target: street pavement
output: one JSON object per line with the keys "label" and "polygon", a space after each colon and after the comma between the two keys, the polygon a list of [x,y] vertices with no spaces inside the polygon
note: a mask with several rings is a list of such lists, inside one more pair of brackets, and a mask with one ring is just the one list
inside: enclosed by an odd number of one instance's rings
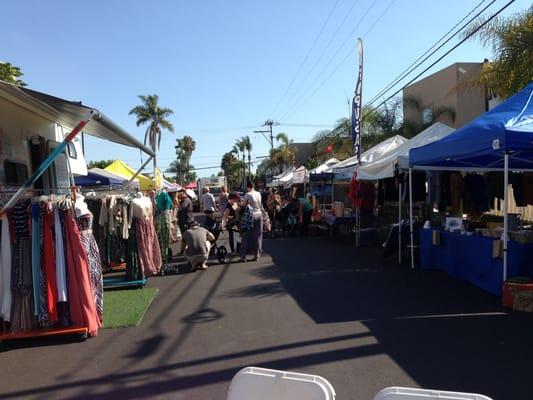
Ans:
{"label": "street pavement", "polygon": [[413,270],[384,258],[379,248],[355,249],[351,243],[339,243],[328,237],[265,239],[265,255],[257,262],[220,264],[214,259],[208,271],[151,278],[148,285],[160,289],[139,327],[101,330],[98,336],[82,343],[65,343],[61,340],[29,342],[0,353],[0,398],[71,399],[225,399],[232,376],[245,366],[259,366],[321,375],[333,383],[339,399],[370,400],[382,388],[395,385],[478,392],[500,399],[531,399],[530,369],[533,358],[533,319],[529,314],[504,312],[498,299],[464,282],[457,281],[440,272]]}

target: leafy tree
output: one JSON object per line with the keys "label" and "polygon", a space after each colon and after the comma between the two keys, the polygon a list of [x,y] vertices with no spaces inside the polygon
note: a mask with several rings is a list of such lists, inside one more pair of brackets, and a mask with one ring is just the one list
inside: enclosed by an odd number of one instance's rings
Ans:
{"label": "leafy tree", "polygon": [[19,67],[13,66],[10,62],[3,63],[5,62],[0,62],[0,80],[11,83],[21,86],[27,86],[27,84],[18,78],[24,75]]}
{"label": "leafy tree", "polygon": [[[131,109],[129,115],[136,115],[136,125],[139,126],[148,124],[145,134],[144,141],[145,146],[149,142],[151,149],[156,153],[160,145],[162,128],[172,133],[174,132],[174,126],[166,119],[174,113],[170,108],[160,107],[158,103],[159,99],[158,95],[154,94],[152,95],[140,95],[137,97],[141,100],[142,104]],[[153,159],[154,172],[157,166],[156,156]]]}
{"label": "leafy tree", "polygon": [[526,10],[508,17],[496,17],[481,28],[479,27],[487,21],[486,17],[480,18],[464,32],[464,37],[468,36],[473,33],[472,37],[480,40],[483,45],[492,47],[494,57],[493,61],[484,64],[478,82],[485,84],[499,96],[504,99],[518,92],[533,80],[533,5]]}
{"label": "leafy tree", "polygon": [[88,169],[95,168],[105,169],[105,168],[110,165],[115,161],[111,160],[100,160],[98,161],[90,161],[87,163],[87,167]]}

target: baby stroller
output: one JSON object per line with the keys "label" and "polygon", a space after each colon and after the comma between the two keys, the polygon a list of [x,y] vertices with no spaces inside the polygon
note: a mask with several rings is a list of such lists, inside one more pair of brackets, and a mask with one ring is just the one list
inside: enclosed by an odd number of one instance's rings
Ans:
{"label": "baby stroller", "polygon": [[228,252],[225,246],[221,245],[217,245],[218,239],[222,231],[222,222],[220,217],[217,217],[213,219],[208,219],[204,227],[212,233],[215,238],[214,242],[212,244],[211,250],[211,254],[216,254],[217,259],[221,264],[226,263],[227,256]]}

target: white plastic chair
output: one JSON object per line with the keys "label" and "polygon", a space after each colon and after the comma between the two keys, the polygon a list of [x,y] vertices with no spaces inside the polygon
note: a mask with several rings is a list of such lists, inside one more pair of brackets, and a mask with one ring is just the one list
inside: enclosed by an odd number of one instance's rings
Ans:
{"label": "white plastic chair", "polygon": [[252,367],[246,367],[238,372],[233,378],[231,382],[228,395],[227,400],[335,400],[335,392],[331,384],[325,379],[319,376],[306,374]]}
{"label": "white plastic chair", "polygon": [[493,400],[488,397],[480,394],[456,392],[422,389],[399,387],[388,387],[377,393],[373,400]]}

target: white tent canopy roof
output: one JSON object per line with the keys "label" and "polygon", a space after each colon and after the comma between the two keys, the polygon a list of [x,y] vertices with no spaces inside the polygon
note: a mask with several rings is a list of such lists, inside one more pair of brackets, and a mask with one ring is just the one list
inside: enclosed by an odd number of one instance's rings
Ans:
{"label": "white tent canopy roof", "polygon": [[[407,139],[399,135],[396,135],[383,141],[364,152],[361,156],[361,164],[370,163],[380,158],[384,155],[392,151],[407,141]],[[357,165],[357,158],[354,156],[340,162],[333,167],[333,171],[335,174],[335,180],[339,180],[350,179]]]}
{"label": "white tent canopy roof", "polygon": [[300,166],[299,168],[294,171],[291,175],[290,179],[286,180],[283,184],[284,188],[289,188],[294,184],[299,184],[308,183],[309,181],[309,172],[304,166]]}
{"label": "white tent canopy roof", "polygon": [[376,180],[394,177],[394,164],[398,163],[401,169],[406,169],[409,165],[409,153],[410,149],[420,147],[439,140],[453,132],[454,129],[440,122],[437,122],[409,140],[392,150],[383,154],[380,158],[368,163],[360,165],[357,169],[357,178],[360,180]]}
{"label": "white tent canopy roof", "polygon": [[293,174],[296,169],[293,165],[280,174],[274,176],[272,180],[268,185],[267,183],[267,187],[273,187],[282,185],[286,182],[292,178]]}
{"label": "white tent canopy roof", "polygon": [[322,173],[331,172],[333,167],[340,162],[337,158],[331,158],[326,161],[320,165],[309,171],[310,174],[317,174]]}

